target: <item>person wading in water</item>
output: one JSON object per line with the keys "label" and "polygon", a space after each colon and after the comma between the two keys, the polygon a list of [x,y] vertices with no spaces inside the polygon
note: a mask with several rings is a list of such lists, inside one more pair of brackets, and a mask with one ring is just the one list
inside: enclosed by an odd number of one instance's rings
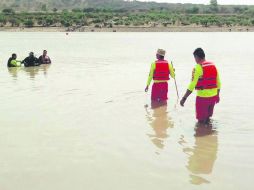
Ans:
{"label": "person wading in water", "polygon": [[166,52],[166,51],[162,49],[158,49],[156,56],[157,60],[151,64],[150,72],[148,77],[147,84],[146,89],[145,87],[145,92],[148,92],[150,84],[153,78],[153,81],[152,92],[151,97],[152,103],[152,107],[166,104],[168,99],[168,82],[170,79],[170,75],[173,79],[175,76],[174,70],[172,66],[168,61],[164,59]]}
{"label": "person wading in water", "polygon": [[205,56],[203,49],[199,48],[197,48],[194,52],[194,57],[197,64],[192,74],[192,80],[185,94],[180,102],[181,106],[184,106],[185,102],[190,94],[192,93],[195,88],[197,90],[196,105],[196,117],[199,123],[209,123],[210,119],[210,117],[212,117],[214,109],[215,103],[219,103],[220,99],[220,95],[219,97],[221,85],[219,74],[215,64],[209,61],[206,61]]}
{"label": "person wading in water", "polygon": [[39,60],[39,59],[35,57],[33,52],[30,52],[28,57],[27,57],[21,62],[24,63],[25,67],[39,66],[40,65]]}
{"label": "person wading in water", "polygon": [[13,53],[11,57],[9,59],[7,65],[9,67],[21,67],[21,61],[16,60],[17,58],[17,54]]}
{"label": "person wading in water", "polygon": [[42,64],[51,64],[51,60],[49,56],[47,54],[47,50],[44,50],[43,53],[39,58],[39,63]]}

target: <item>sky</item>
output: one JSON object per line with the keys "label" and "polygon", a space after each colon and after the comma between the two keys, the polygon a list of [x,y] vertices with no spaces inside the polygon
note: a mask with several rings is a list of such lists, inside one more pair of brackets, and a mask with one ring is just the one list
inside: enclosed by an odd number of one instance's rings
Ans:
{"label": "sky", "polygon": [[[209,4],[210,0],[139,0],[142,1],[151,1],[160,2],[177,3],[187,3],[204,4]],[[241,4],[254,5],[254,0],[217,0],[219,4]]]}

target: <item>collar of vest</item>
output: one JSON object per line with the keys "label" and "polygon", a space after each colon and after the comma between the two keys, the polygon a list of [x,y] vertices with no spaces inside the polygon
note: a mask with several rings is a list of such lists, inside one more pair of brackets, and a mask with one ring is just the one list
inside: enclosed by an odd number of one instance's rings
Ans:
{"label": "collar of vest", "polygon": [[168,61],[166,60],[156,60],[155,63],[168,63]]}
{"label": "collar of vest", "polygon": [[198,63],[203,67],[214,65],[214,63],[210,61],[205,61],[201,63]]}

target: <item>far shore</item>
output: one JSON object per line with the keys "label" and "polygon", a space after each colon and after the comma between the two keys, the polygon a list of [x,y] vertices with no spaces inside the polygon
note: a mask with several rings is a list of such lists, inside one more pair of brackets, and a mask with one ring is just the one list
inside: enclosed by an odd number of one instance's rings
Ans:
{"label": "far shore", "polygon": [[254,32],[254,27],[232,26],[234,27],[220,27],[212,26],[208,27],[196,26],[182,26],[160,27],[145,27],[139,26],[135,27],[123,26],[116,26],[112,28],[107,28],[105,27],[99,28],[87,26],[88,27],[68,27],[70,28],[62,27],[46,27],[37,26],[33,27],[0,27],[0,32]]}

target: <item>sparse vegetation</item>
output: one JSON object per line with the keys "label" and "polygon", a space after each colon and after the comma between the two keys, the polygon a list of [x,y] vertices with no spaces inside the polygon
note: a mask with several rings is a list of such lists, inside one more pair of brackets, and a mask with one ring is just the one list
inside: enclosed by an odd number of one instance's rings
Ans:
{"label": "sparse vegetation", "polygon": [[[93,0],[90,7],[76,7],[72,8],[70,1],[69,4],[68,9],[58,9],[56,4],[51,5],[46,1],[41,5],[38,11],[32,12],[26,12],[14,9],[13,7],[4,8],[0,14],[0,26],[10,26],[15,27],[22,26],[29,27],[38,26],[51,27],[55,26],[72,27],[90,26],[99,28],[104,27],[112,28],[115,26],[162,26],[166,27],[175,26],[186,26],[190,25],[207,27],[214,26],[220,27],[227,26],[254,26],[254,6],[242,6],[218,5],[217,0],[211,0],[209,5],[200,5],[186,4],[182,5],[176,4],[154,3],[144,3],[136,1],[126,2],[119,0],[109,1],[113,3],[107,3],[107,0]],[[95,8],[96,5],[101,8]]]}

